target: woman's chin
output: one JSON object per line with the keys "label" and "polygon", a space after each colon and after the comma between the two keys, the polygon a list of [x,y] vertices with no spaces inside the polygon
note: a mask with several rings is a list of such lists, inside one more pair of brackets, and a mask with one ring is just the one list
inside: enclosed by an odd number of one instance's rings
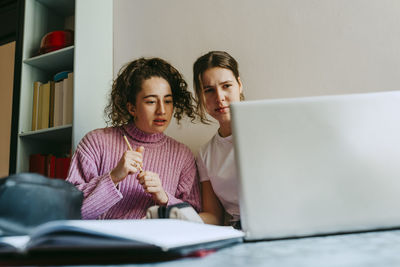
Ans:
{"label": "woman's chin", "polygon": [[153,134],[158,133],[163,133],[167,128],[169,124],[170,123],[166,123],[163,125],[153,125],[151,128],[151,130]]}
{"label": "woman's chin", "polygon": [[220,124],[224,124],[229,123],[231,122],[231,118],[230,113],[226,114],[219,114],[219,116],[215,116],[214,119],[216,119],[219,123]]}
{"label": "woman's chin", "polygon": [[141,127],[140,125],[136,125],[137,128],[142,131],[148,134],[152,134],[163,133],[166,129],[168,126],[168,124],[164,125],[151,125],[147,127]]}

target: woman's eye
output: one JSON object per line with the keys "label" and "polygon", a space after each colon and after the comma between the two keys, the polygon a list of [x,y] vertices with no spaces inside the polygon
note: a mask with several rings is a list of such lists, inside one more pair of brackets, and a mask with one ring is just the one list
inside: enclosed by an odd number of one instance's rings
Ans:
{"label": "woman's eye", "polygon": [[157,102],[155,101],[146,101],[147,104],[155,104]]}
{"label": "woman's eye", "polygon": [[208,88],[204,90],[204,93],[209,93],[213,92],[214,89],[212,88]]}
{"label": "woman's eye", "polygon": [[169,104],[174,102],[172,101],[174,100],[165,100],[165,103]]}
{"label": "woman's eye", "polygon": [[231,84],[226,84],[225,83],[224,88],[228,88],[232,86]]}

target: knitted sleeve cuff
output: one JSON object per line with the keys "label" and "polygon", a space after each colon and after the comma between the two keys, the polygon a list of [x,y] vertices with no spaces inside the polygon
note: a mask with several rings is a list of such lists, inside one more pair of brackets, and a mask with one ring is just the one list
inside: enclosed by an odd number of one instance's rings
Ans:
{"label": "knitted sleeve cuff", "polygon": [[121,193],[115,185],[112,180],[108,173],[99,177],[98,176],[99,181],[96,187],[93,191],[84,201],[82,207],[82,219],[95,219],[104,213],[121,200],[123,197]]}
{"label": "knitted sleeve cuff", "polygon": [[166,192],[167,196],[168,196],[168,200],[167,205],[168,206],[184,202],[182,200],[177,198],[173,195],[168,192]]}

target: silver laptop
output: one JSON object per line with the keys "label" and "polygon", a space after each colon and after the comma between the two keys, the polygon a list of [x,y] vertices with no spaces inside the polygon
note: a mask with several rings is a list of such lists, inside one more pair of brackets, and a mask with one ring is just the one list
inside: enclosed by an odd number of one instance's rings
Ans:
{"label": "silver laptop", "polygon": [[328,96],[240,102],[232,104],[233,132],[240,185],[240,206],[242,226],[248,240],[287,238],[393,228],[400,227],[400,91],[336,96]]}

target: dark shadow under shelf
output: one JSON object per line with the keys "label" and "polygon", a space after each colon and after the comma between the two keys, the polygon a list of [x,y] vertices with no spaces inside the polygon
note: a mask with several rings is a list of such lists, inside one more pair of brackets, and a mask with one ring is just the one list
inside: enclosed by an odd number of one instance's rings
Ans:
{"label": "dark shadow under shelf", "polygon": [[32,131],[18,134],[20,138],[28,139],[32,139],[40,141],[44,141],[55,142],[53,141],[66,143],[71,142],[72,134],[72,125],[65,125],[61,126]]}

